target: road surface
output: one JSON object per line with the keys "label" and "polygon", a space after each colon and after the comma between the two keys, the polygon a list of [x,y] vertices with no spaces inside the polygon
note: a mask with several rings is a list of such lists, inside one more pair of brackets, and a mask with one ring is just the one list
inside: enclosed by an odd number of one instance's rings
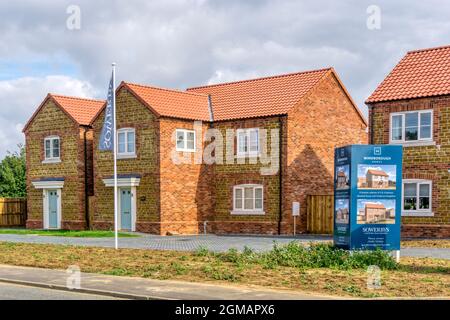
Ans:
{"label": "road surface", "polygon": [[26,286],[0,282],[0,300],[111,300],[116,298],[111,297],[89,294],[50,289],[28,286]]}

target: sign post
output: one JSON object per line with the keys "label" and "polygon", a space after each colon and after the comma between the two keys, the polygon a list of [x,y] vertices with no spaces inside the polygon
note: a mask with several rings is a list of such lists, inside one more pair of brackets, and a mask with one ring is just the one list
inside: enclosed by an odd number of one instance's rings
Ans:
{"label": "sign post", "polygon": [[335,149],[335,175],[334,236],[334,244],[338,247],[350,250],[374,250],[378,248],[384,250],[396,251],[396,258],[399,259],[400,239],[402,176],[402,147],[391,145],[353,145]]}
{"label": "sign post", "polygon": [[298,202],[293,202],[292,207],[292,213],[294,221],[293,230],[294,237],[296,234],[296,217],[300,215],[300,203]]}

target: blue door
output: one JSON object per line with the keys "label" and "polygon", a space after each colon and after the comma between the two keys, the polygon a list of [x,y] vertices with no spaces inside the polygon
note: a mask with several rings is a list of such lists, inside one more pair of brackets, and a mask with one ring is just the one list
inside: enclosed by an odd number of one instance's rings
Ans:
{"label": "blue door", "polygon": [[131,188],[121,188],[120,191],[120,202],[121,224],[121,229],[126,230],[131,230],[131,199],[132,195],[131,192]]}
{"label": "blue door", "polygon": [[50,190],[48,191],[49,211],[49,228],[53,228],[54,229],[58,228],[58,197],[57,190]]}

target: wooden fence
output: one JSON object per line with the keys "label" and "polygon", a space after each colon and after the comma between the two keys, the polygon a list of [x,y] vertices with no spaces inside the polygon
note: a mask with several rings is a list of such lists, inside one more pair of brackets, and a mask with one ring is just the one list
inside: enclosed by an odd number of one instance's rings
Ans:
{"label": "wooden fence", "polygon": [[307,230],[309,233],[324,234],[333,234],[334,208],[334,195],[308,195],[307,200]]}
{"label": "wooden fence", "polygon": [[27,210],[26,199],[20,198],[0,198],[0,227],[12,227],[25,226],[26,221],[27,217]]}

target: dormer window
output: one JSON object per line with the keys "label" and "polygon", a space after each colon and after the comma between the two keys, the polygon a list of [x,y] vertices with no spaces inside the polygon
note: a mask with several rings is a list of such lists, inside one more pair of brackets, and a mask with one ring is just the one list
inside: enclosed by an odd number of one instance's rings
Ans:
{"label": "dormer window", "polygon": [[51,163],[60,162],[60,138],[57,136],[49,136],[44,139],[44,150],[45,158],[44,162],[47,163]]}

